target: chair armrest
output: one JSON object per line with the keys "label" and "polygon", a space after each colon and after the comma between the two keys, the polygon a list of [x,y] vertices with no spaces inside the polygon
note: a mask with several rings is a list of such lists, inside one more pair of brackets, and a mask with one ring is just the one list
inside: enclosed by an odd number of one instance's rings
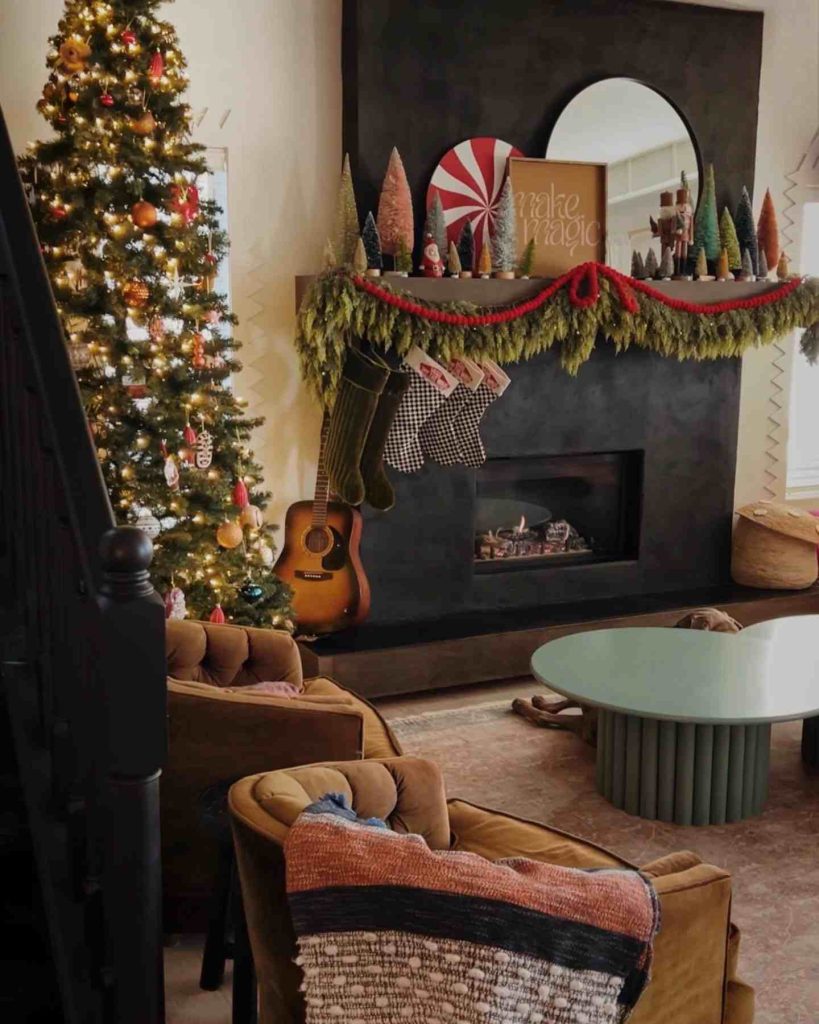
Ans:
{"label": "chair armrest", "polygon": [[660,901],[661,927],[656,940],[650,981],[633,1012],[629,1024],[659,1024],[668,1020],[678,1024],[722,1024],[727,976],[729,972],[728,947],[730,932],[731,877],[728,873],[711,865],[699,863],[681,870],[657,875],[652,879]]}

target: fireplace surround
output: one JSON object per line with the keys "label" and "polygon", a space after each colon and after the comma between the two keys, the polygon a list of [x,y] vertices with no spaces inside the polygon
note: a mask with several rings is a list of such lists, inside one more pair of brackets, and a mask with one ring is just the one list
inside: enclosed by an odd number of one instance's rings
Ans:
{"label": "fireplace surround", "polygon": [[[372,589],[371,621],[363,630],[387,624],[420,624],[480,616],[554,608],[567,603],[611,601],[613,610],[620,598],[721,587],[728,583],[741,364],[736,360],[676,362],[637,348],[618,354],[611,344],[601,344],[575,378],[563,371],[552,351],[507,368],[512,385],[487,411],[480,428],[489,459],[483,468],[441,467],[429,462],[417,474],[390,473],[396,489],[396,507],[382,514],[365,507],[361,555]],[[595,557],[570,560],[526,559],[487,570],[475,556],[475,534],[488,523],[487,496],[497,495],[513,466],[520,492],[534,506],[547,507],[554,518],[571,521],[580,534],[599,535],[606,516],[591,500],[590,473],[609,494],[609,516],[618,516],[617,529],[604,533]],[[513,528],[519,518],[496,526]],[[593,510],[592,525],[583,517]]]}

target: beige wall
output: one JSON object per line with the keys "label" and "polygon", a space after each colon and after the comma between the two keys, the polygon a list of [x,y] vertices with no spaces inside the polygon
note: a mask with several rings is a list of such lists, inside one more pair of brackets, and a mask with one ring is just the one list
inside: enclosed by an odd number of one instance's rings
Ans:
{"label": "beige wall", "polygon": [[[201,120],[195,135],[201,143],[229,148],[232,286],[245,367],[237,382],[237,391],[251,401],[250,411],[268,416],[254,443],[274,495],[272,516],[280,521],[288,503],[311,493],[319,417],[299,381],[291,340],[293,327],[293,276],[317,267],[332,213],[341,153],[340,0],[178,0],[164,12],[176,24],[191,76],[190,102]],[[711,5],[766,10],[756,176],[757,199],[769,184],[779,211],[785,209],[786,174],[795,168],[819,124],[819,0],[763,0],[730,4],[716,1]],[[782,491],[787,427],[787,391],[790,368],[789,344],[747,355],[743,371],[737,499],[743,501]],[[44,124],[33,109],[46,75],[43,66],[47,35],[55,30],[63,0],[0,0],[0,98],[17,148],[43,134]]]}

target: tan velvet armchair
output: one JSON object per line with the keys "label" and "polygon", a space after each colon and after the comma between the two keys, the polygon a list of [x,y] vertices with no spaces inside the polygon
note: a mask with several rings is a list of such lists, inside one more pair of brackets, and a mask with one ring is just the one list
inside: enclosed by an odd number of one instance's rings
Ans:
{"label": "tan velvet armchair", "polygon": [[[298,645],[287,632],[190,621],[169,621],[166,632],[168,675],[169,754],[161,782],[162,844],[166,928],[173,930],[202,926],[216,865],[216,847],[199,826],[198,799],[209,786],[257,772],[326,760],[352,760],[364,757],[389,757],[402,752],[397,741],[374,707],[328,678],[303,679]],[[249,684],[285,680],[301,690],[299,697],[289,698],[244,691]]]}
{"label": "tan velvet armchair", "polygon": [[[553,828],[492,811],[460,800],[447,800],[441,774],[433,763],[407,756],[384,760],[310,766],[259,774],[240,780],[230,789],[229,802],[248,926],[259,986],[261,1024],[295,1024],[304,1020],[300,971],[293,962],[294,940],[285,897],[283,844],[290,826],[304,807],[329,792],[345,793],[360,816],[383,818],[396,831],[420,833],[431,848],[472,851],[491,859],[522,856],[554,864],[578,867],[635,867],[613,853]],[[642,867],[653,879],[661,902],[662,926],[656,942],[652,979],[630,1019],[630,1024],[752,1024],[754,1012],[753,990],[736,977],[739,937],[730,920],[731,880],[728,872],[701,862],[695,854],[681,851]]]}

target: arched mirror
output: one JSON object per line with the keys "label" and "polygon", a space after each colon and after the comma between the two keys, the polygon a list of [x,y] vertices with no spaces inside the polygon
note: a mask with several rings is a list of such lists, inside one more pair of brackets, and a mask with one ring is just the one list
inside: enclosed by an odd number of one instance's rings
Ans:
{"label": "arched mirror", "polygon": [[676,191],[684,171],[689,185],[692,205],[696,208],[699,185],[697,152],[687,127],[673,106],[655,90],[629,79],[613,78],[600,81],[584,89],[568,103],[554,126],[545,155],[549,159],[593,162],[607,164],[607,264],[626,273],[630,271],[632,250],[639,250],[644,257],[650,246],[660,258],[659,241],[652,238],[649,218],[658,216],[661,191]]}

